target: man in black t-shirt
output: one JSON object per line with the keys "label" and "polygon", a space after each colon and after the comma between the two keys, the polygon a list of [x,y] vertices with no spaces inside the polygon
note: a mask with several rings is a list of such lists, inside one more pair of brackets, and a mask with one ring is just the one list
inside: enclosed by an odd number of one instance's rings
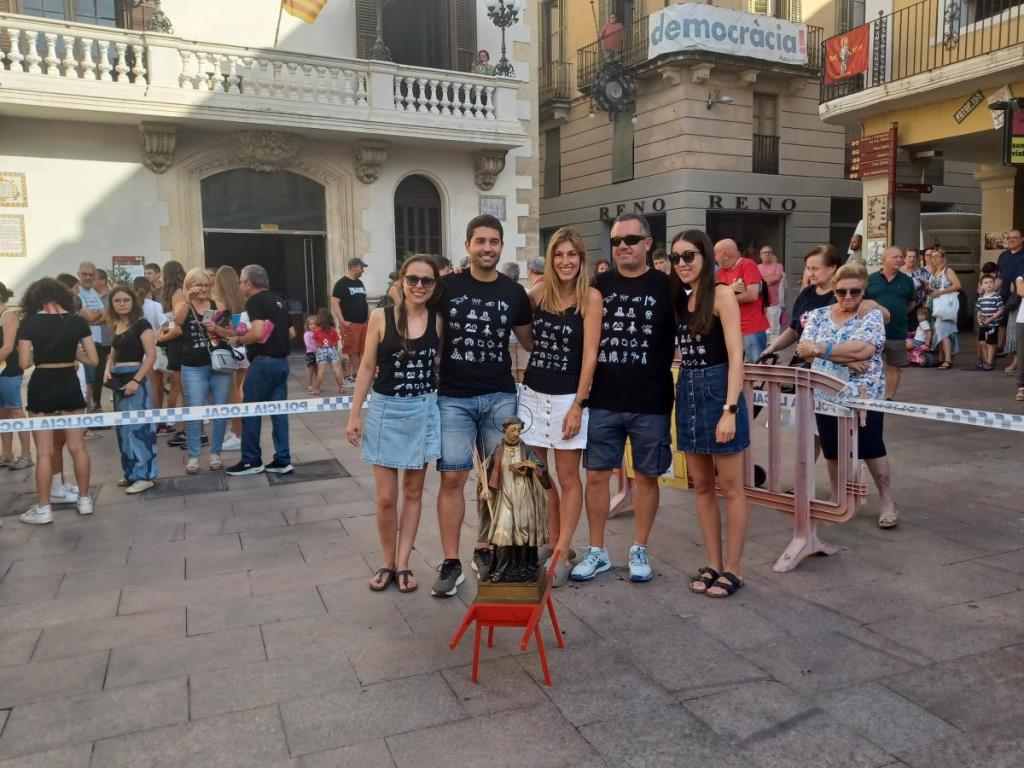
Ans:
{"label": "man in black t-shirt", "polygon": [[[236,345],[245,345],[251,364],[243,384],[243,403],[288,399],[287,386],[289,371],[288,357],[290,350],[290,324],[288,310],[284,301],[269,291],[269,278],[265,269],[257,264],[243,267],[239,282],[242,292],[247,298],[245,309],[250,324],[244,333],[236,338]],[[289,431],[287,416],[274,414],[271,418],[274,449],[274,459],[270,464],[263,465],[260,443],[261,417],[247,417],[242,420],[241,461],[227,470],[227,474],[236,476],[266,472],[286,474],[294,470],[290,460]]]}
{"label": "man in black t-shirt", "polygon": [[365,286],[360,278],[368,265],[359,258],[353,258],[347,264],[348,272],[335,283],[332,293],[332,310],[342,338],[342,353],[348,357],[349,365],[349,374],[345,383],[353,387],[365,346],[366,333],[369,312]]}
{"label": "man in black t-shirt", "polygon": [[[442,474],[438,500],[438,513],[444,560],[431,594],[440,597],[453,596],[464,579],[459,555],[459,535],[465,514],[464,487],[476,459],[488,456],[502,439],[501,421],[516,414],[516,391],[508,348],[511,332],[525,349],[532,349],[532,311],[524,288],[496,270],[503,246],[503,227],[497,218],[482,214],[469,222],[465,245],[470,261],[469,269],[442,278],[446,296],[444,349],[441,356],[438,398],[441,420],[441,457],[437,465]],[[488,543],[478,542],[471,565],[483,579],[492,562]]]}
{"label": "man in black t-shirt", "polygon": [[647,544],[660,500],[659,478],[671,465],[670,417],[673,406],[673,387],[671,369],[674,353],[675,323],[669,276],[647,266],[646,255],[652,244],[649,225],[640,214],[623,214],[612,225],[610,242],[617,269],[597,275],[594,286],[603,296],[603,316],[598,361],[588,402],[590,410],[584,465],[587,471],[586,500],[590,547],[569,575],[574,581],[588,581],[612,566],[605,542],[605,527],[610,508],[609,485],[611,473],[622,465],[626,439],[630,440],[635,480],[635,540],[629,551],[629,573],[631,581],[648,581],[652,576],[647,555]]}

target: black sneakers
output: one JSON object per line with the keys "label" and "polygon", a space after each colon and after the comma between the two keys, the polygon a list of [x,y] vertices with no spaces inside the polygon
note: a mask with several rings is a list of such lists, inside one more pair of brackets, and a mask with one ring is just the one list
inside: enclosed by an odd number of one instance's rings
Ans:
{"label": "black sneakers", "polygon": [[478,579],[485,579],[492,567],[493,555],[491,548],[478,548],[474,550],[471,566],[473,570],[477,572]]}
{"label": "black sneakers", "polygon": [[283,463],[275,460],[265,465],[264,470],[269,473],[282,474],[287,474],[293,472],[295,467],[290,463]]}
{"label": "black sneakers", "polygon": [[438,597],[450,597],[456,595],[458,587],[465,579],[462,569],[461,562],[457,559],[445,559],[439,570],[439,575],[431,590],[432,595]]}
{"label": "black sneakers", "polygon": [[241,461],[225,470],[227,475],[238,476],[250,475],[263,473],[265,470],[264,464],[258,464]]}

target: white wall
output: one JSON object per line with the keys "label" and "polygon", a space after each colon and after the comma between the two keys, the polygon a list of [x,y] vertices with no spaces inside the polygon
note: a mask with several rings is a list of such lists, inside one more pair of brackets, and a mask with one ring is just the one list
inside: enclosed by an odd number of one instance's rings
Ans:
{"label": "white wall", "polygon": [[52,123],[15,119],[0,120],[0,169],[26,174],[28,208],[1,208],[2,213],[26,215],[27,258],[0,257],[0,279],[19,296],[33,280],[63,272],[75,273],[81,260],[92,260],[101,268],[110,269],[112,256],[142,256],[147,261],[163,261],[170,257],[159,245],[159,227],[167,221],[166,207],[158,201],[156,177],[140,163],[138,131],[130,127],[92,125],[84,123]]}

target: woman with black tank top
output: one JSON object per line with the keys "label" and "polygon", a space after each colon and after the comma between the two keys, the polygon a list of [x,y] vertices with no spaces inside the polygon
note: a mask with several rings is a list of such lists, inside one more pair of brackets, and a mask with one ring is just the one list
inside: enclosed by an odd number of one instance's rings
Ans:
{"label": "woman with black tank top", "polygon": [[[69,290],[53,278],[42,278],[28,287],[22,301],[22,319],[18,339],[18,363],[24,371],[34,366],[27,390],[27,409],[30,415],[80,414],[85,412],[86,403],[76,370],[76,364],[98,365],[98,354],[88,325],[75,311],[74,299]],[[36,505],[19,517],[21,521],[30,524],[47,524],[52,522],[51,502],[56,434],[61,433],[72,457],[77,484],[77,509],[80,515],[93,514],[93,504],[90,495],[91,464],[84,440],[84,428],[58,430],[42,430],[33,432],[36,448]]]}
{"label": "woman with black tank top", "polygon": [[[444,321],[437,311],[440,283],[437,265],[431,256],[416,255],[405,260],[400,271],[401,293],[397,305],[374,309],[369,317],[364,354],[359,368],[346,434],[351,444],[362,445],[362,459],[374,465],[377,503],[377,519],[383,563],[368,584],[371,591],[383,591],[395,580],[401,593],[414,591],[418,586],[408,565],[420,518],[426,465],[440,457],[440,417],[437,402],[437,365]],[[398,470],[403,470],[401,517],[398,513]],[[362,407],[372,383],[373,392],[363,426]]]}
{"label": "woman with black tank top", "polygon": [[[14,294],[0,282],[0,419],[21,418],[25,416],[22,400],[23,371],[19,364],[16,340],[19,326],[18,314],[5,307]],[[20,456],[15,458],[13,454],[14,435],[10,432],[3,432],[2,437],[2,450],[0,450],[0,468],[7,467],[11,470],[21,470],[32,466],[29,432],[21,431],[18,435],[20,447]]]}
{"label": "woman with black tank top", "polygon": [[[680,356],[675,408],[678,449],[684,452],[688,474],[696,492],[696,506],[709,565],[701,568],[690,583],[691,591],[717,598],[727,597],[743,586],[740,563],[746,536],[748,513],[743,480],[743,451],[750,445],[749,418],[742,392],[744,373],[739,304],[731,287],[715,284],[714,251],[710,238],[699,229],[680,232],[672,241],[670,258],[675,276],[672,282],[677,322],[677,344]],[[716,476],[726,501],[727,543],[723,560],[721,522],[715,490]]]}
{"label": "woman with black tank top", "polygon": [[[114,408],[118,411],[133,411],[149,409],[153,406],[148,375],[155,361],[156,349],[152,324],[143,316],[143,305],[137,293],[123,286],[117,286],[108,294],[108,319],[112,332],[111,352],[108,357],[103,380],[105,385],[113,390]],[[153,487],[158,473],[155,425],[148,423],[117,426],[116,433],[124,473],[118,487],[124,487],[127,494],[141,493]]]}
{"label": "woman with black tank top", "polygon": [[[172,408],[184,403],[181,384],[181,360],[183,337],[173,318],[174,308],[186,300],[183,286],[186,273],[180,262],[172,260],[164,263],[161,281],[161,302],[166,322],[157,332],[157,343],[164,349],[166,360],[164,376],[160,386],[167,385],[168,390],[162,405],[167,408]],[[170,434],[174,435],[168,444],[177,446],[185,444],[185,431],[179,428],[176,432],[174,425],[160,424],[157,429],[157,435]]]}
{"label": "woman with black tank top", "polygon": [[557,548],[560,554],[553,581],[555,587],[566,584],[571,568],[570,547],[583,507],[583,489],[579,473],[579,466],[587,435],[587,402],[596,366],[601,329],[602,301],[600,293],[590,286],[584,241],[579,232],[570,228],[562,228],[554,233],[547,248],[543,278],[528,294],[535,309],[532,328],[533,348],[519,392],[519,417],[527,427],[522,434],[523,441],[547,464],[547,450],[553,449],[558,488],[549,490],[549,546],[542,549],[540,558],[543,564]]}

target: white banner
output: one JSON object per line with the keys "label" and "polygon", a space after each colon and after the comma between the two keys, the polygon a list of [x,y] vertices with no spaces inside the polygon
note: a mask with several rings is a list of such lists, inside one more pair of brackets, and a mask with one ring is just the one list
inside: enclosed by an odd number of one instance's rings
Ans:
{"label": "white banner", "polygon": [[765,16],[736,11],[705,4],[686,3],[667,7],[649,14],[649,59],[663,54],[688,50],[704,50],[766,61],[806,66],[808,62],[806,25]]}

